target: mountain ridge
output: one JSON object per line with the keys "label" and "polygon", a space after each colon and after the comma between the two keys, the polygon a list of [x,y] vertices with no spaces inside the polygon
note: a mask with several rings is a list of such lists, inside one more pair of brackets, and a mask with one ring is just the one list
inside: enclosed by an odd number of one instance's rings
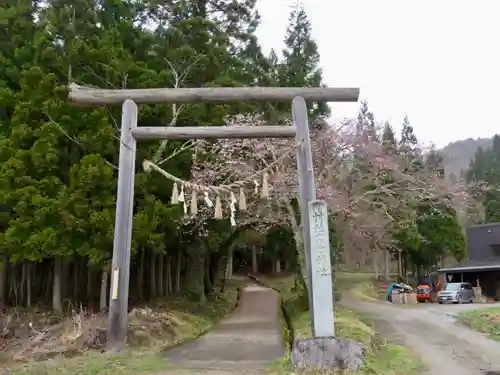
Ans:
{"label": "mountain ridge", "polygon": [[489,138],[469,138],[452,142],[437,151],[443,156],[443,164],[447,178],[452,174],[459,178],[461,170],[467,170],[470,162],[479,146],[485,149],[491,148],[492,144],[493,136]]}

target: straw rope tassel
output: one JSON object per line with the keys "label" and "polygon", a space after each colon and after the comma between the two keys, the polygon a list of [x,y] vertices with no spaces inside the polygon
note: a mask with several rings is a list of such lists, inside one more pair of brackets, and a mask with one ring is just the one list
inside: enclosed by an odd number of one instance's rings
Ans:
{"label": "straw rope tassel", "polygon": [[209,208],[213,207],[213,204],[209,197],[208,193],[206,190],[204,193],[204,200],[207,205]]}
{"label": "straw rope tassel", "polygon": [[180,193],[178,197],[178,202],[180,202],[185,203],[185,200],[184,187],[185,186],[181,185]]}
{"label": "straw rope tassel", "polygon": [[197,197],[196,192],[194,189],[192,193],[191,200],[190,211],[192,215],[196,215],[198,213],[197,206]]}
{"label": "straw rope tassel", "polygon": [[221,200],[219,195],[216,196],[215,209],[214,218],[217,219],[221,219],[223,218],[222,211],[222,207]]}
{"label": "straw rope tassel", "polygon": [[235,196],[233,192],[231,190],[230,198],[230,202],[229,206],[230,210],[230,222],[232,227],[234,227],[236,226],[235,213],[236,209],[236,205],[237,201]]}
{"label": "straw rope tassel", "polygon": [[174,204],[178,203],[179,194],[178,189],[177,183],[175,181],[174,183],[172,193],[171,199],[171,203]]}
{"label": "straw rope tassel", "polygon": [[239,210],[243,212],[247,210],[246,199],[243,187],[240,187],[239,200],[239,205],[238,203]]}
{"label": "straw rope tassel", "polygon": [[266,171],[263,175],[262,189],[261,192],[261,198],[268,198],[269,196],[268,176],[267,172]]}

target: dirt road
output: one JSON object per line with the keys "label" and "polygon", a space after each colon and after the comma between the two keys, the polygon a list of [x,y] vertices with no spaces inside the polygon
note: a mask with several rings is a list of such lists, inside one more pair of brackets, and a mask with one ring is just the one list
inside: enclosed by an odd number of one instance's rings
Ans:
{"label": "dirt road", "polygon": [[282,335],[282,324],[279,317],[280,309],[280,297],[274,290],[256,285],[249,285],[243,288],[239,303],[234,312],[223,318],[219,324],[203,336],[165,352],[165,357],[178,368],[167,371],[169,375],[218,374],[260,374],[273,361],[283,357],[285,350]]}
{"label": "dirt road", "polygon": [[343,301],[343,305],[370,313],[377,317],[377,322],[387,335],[397,340],[401,340],[415,351],[424,361],[428,368],[427,375],[500,375],[500,343],[496,342],[477,332],[456,323],[454,315],[461,311],[491,307],[492,305],[471,304],[467,305],[431,305],[423,307],[409,308],[402,308],[386,303],[372,303],[357,301]]}

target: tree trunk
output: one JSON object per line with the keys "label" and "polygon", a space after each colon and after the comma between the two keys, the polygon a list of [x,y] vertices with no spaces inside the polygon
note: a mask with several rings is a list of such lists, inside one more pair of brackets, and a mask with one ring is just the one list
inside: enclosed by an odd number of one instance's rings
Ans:
{"label": "tree trunk", "polygon": [[79,291],[79,276],[80,272],[79,267],[80,263],[77,259],[73,264],[73,299],[77,302],[81,301],[80,300]]}
{"label": "tree trunk", "polygon": [[408,275],[409,265],[408,258],[406,253],[404,253],[402,261],[403,264],[402,265],[404,279],[407,285],[409,282]]}
{"label": "tree trunk", "polygon": [[386,283],[389,279],[389,251],[390,250],[386,249],[384,251],[384,276]]}
{"label": "tree trunk", "polygon": [[25,263],[26,271],[26,304],[27,308],[30,308],[32,303],[32,265],[29,261]]}
{"label": "tree trunk", "polygon": [[70,290],[71,285],[70,270],[70,265],[69,260],[61,260],[61,296],[62,300],[66,299],[70,297],[71,289]]}
{"label": "tree trunk", "polygon": [[379,274],[378,259],[378,253],[377,249],[374,249],[372,256],[372,264],[373,272],[374,272],[377,279],[379,278]]}
{"label": "tree trunk", "polygon": [[167,275],[166,279],[167,284],[166,293],[168,294],[172,294],[173,290],[172,276],[171,257],[172,256],[168,256],[167,259]]}
{"label": "tree trunk", "polygon": [[108,293],[107,294],[108,288],[108,269],[107,267],[103,269],[101,276],[100,298],[100,302],[99,307],[100,311],[102,312],[106,311],[107,307]]}
{"label": "tree trunk", "polygon": [[27,271],[26,266],[26,261],[24,261],[21,265],[21,282],[19,290],[19,304],[24,306],[25,302],[25,298],[26,278],[27,278],[26,271]]}
{"label": "tree trunk", "polygon": [[143,296],[144,280],[144,264],[145,250],[141,248],[140,251],[140,257],[138,273],[137,280],[137,293],[139,300],[143,300],[144,294]]}
{"label": "tree trunk", "polygon": [[210,258],[209,251],[207,251],[205,256],[204,279],[204,290],[206,295],[210,295],[212,292],[212,285],[210,275]]}
{"label": "tree trunk", "polygon": [[399,248],[398,251],[398,278],[402,278],[403,271],[402,264],[402,252]]}
{"label": "tree trunk", "polygon": [[225,279],[229,281],[232,279],[233,263],[233,252],[232,248],[229,252],[229,253],[226,265],[225,275]]}
{"label": "tree trunk", "polygon": [[0,309],[4,307],[6,304],[7,281],[8,259],[8,258],[5,254],[0,265]]}
{"label": "tree trunk", "polygon": [[44,300],[48,303],[51,303],[49,302],[53,294],[54,274],[54,268],[56,267],[51,264],[48,268],[48,275],[46,284]]}
{"label": "tree trunk", "polygon": [[63,315],[62,298],[62,260],[59,256],[54,259],[54,274],[52,296],[52,307],[55,314],[61,317]]}
{"label": "tree trunk", "polygon": [[186,275],[186,290],[192,295],[194,299],[198,299],[199,302],[203,304],[206,302],[205,285],[205,251],[207,251],[195,243],[187,252]]}
{"label": "tree trunk", "polygon": [[87,266],[87,276],[86,291],[87,299],[89,303],[93,301],[93,269],[88,264]]}
{"label": "tree trunk", "polygon": [[9,287],[8,300],[10,300],[14,299],[16,308],[18,305],[18,292],[17,287],[18,289],[16,277],[17,269],[16,265],[12,264],[11,267],[11,272],[9,272],[9,279],[8,283]]}
{"label": "tree trunk", "polygon": [[150,276],[150,299],[153,299],[157,297],[156,284],[156,263],[157,255],[154,251],[150,251],[150,264],[149,268]]}
{"label": "tree trunk", "polygon": [[182,257],[182,253],[180,249],[179,250],[177,256],[176,272],[176,276],[175,291],[177,294],[180,293],[181,289],[181,277]]}
{"label": "tree trunk", "polygon": [[276,274],[282,273],[281,272],[281,261],[278,259],[275,264],[276,264],[275,269]]}
{"label": "tree trunk", "polygon": [[158,270],[157,277],[158,275],[157,284],[159,288],[159,294],[160,298],[165,296],[164,289],[165,291],[165,286],[164,279],[165,281],[164,272],[164,265],[165,261],[163,253],[159,255],[158,268]]}
{"label": "tree trunk", "polygon": [[254,274],[258,274],[258,266],[257,253],[257,249],[255,245],[253,245],[252,248],[252,271]]}
{"label": "tree trunk", "polygon": [[296,273],[296,285],[300,287],[305,289],[305,291],[309,291],[309,283],[307,277],[307,265],[306,261],[305,254],[304,242],[302,236],[302,226],[297,224],[296,218],[296,214],[294,209],[290,202],[287,202],[286,208],[288,212],[293,233],[295,241],[297,257],[297,261],[299,266],[299,272]]}

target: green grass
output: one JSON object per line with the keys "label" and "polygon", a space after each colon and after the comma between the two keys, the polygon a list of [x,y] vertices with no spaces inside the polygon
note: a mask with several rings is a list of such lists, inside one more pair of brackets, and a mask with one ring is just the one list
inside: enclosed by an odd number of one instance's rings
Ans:
{"label": "green grass", "polygon": [[116,356],[108,356],[100,353],[90,352],[86,354],[72,359],[66,358],[57,358],[37,363],[30,363],[13,368],[13,374],[18,375],[48,375],[52,374],[63,375],[114,375],[118,374],[129,375],[154,373],[168,369],[170,367],[164,358],[159,355],[157,351],[148,350],[144,351],[127,350],[123,353]]}
{"label": "green grass", "polygon": [[[362,375],[374,374],[379,375],[409,375],[421,373],[424,369],[422,361],[406,348],[391,341],[377,333],[374,320],[371,316],[336,305],[335,312],[335,328],[337,337],[351,339],[363,343],[366,350],[365,364],[363,368],[349,374]],[[349,293],[351,297],[367,300],[374,300],[378,296],[371,280],[372,275],[339,273],[337,277],[337,285],[343,293]],[[292,324],[296,338],[311,337],[309,311],[298,311],[290,307]],[[293,276],[284,278],[265,278],[265,283],[281,290],[285,301],[285,305],[291,306],[293,302]],[[272,364],[268,369],[268,373],[275,374],[287,374],[293,372],[290,365],[289,352],[284,358]]]}
{"label": "green grass", "polygon": [[353,273],[339,272],[336,276],[336,287],[343,297],[347,297],[348,296],[355,299],[366,301],[374,301],[382,298],[375,286],[373,274],[363,273]]}
{"label": "green grass", "polygon": [[500,341],[500,308],[496,307],[493,307],[484,309],[464,312],[459,314],[458,319],[461,323],[479,332],[483,333],[487,335],[494,340]]}
{"label": "green grass", "polygon": [[[98,351],[90,350],[71,358],[60,356],[47,360],[35,362],[29,360],[21,364],[15,364],[11,367],[12,375],[110,375],[114,374],[127,375],[139,375],[155,373],[166,370],[171,367],[160,353],[163,349],[197,337],[212,327],[218,320],[232,309],[236,303],[237,289],[238,284],[234,283],[227,288],[225,293],[210,300],[205,304],[201,305],[197,303],[190,302],[183,298],[179,298],[164,302],[160,301],[158,309],[167,310],[171,319],[176,321],[176,328],[174,334],[167,335],[159,334],[153,339],[147,340],[148,345],[127,347],[120,355],[109,355]],[[148,334],[147,329],[141,334]]]}

